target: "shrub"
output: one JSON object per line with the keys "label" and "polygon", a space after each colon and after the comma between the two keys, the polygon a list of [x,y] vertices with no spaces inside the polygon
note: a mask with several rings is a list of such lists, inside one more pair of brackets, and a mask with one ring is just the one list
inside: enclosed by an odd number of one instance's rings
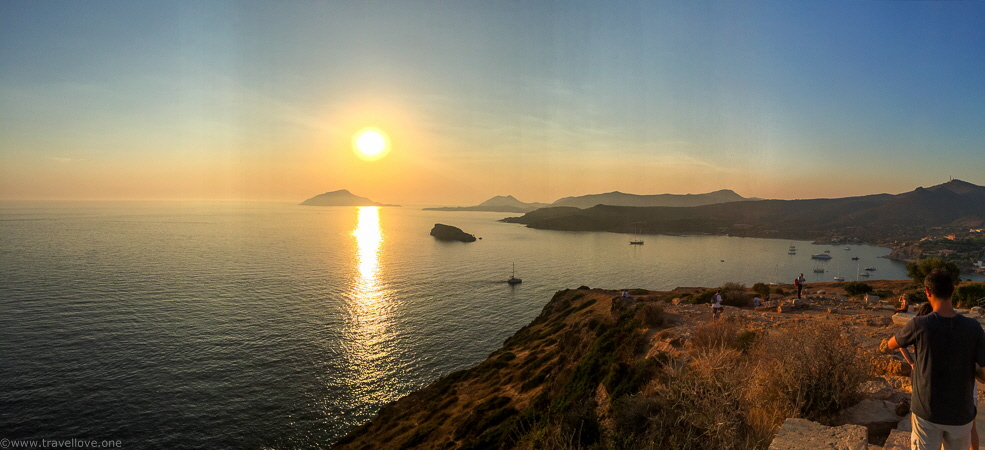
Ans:
{"label": "shrub", "polygon": [[923,281],[927,274],[935,270],[944,270],[950,275],[955,285],[960,284],[960,270],[955,263],[938,258],[928,258],[915,262],[908,262],[906,265],[908,276],[918,285],[922,285]]}
{"label": "shrub", "polygon": [[663,327],[665,325],[666,319],[663,313],[663,309],[658,303],[650,302],[645,302],[637,310],[637,314],[636,316],[642,324],[648,327],[653,328]]}
{"label": "shrub", "polygon": [[985,306],[985,283],[975,283],[973,284],[966,284],[956,288],[953,298],[954,302],[960,304],[962,307]]}
{"label": "shrub", "polygon": [[830,324],[817,324],[805,329],[801,326],[787,328],[771,332],[767,338],[757,340],[750,353],[755,366],[751,369],[752,380],[748,398],[751,416],[759,429],[759,433],[772,433],[786,417],[794,415],[823,423],[830,423],[833,414],[857,401],[862,383],[868,378],[868,373],[858,346],[852,337],[842,333],[837,326]]}
{"label": "shrub", "polygon": [[884,299],[888,299],[895,296],[896,295],[892,292],[887,290],[875,290],[871,293],[880,297]]}
{"label": "shrub", "polygon": [[752,290],[758,294],[761,298],[766,299],[769,297],[770,291],[770,286],[764,283],[760,282],[753,285]]}
{"label": "shrub", "polygon": [[620,404],[621,408],[635,408],[637,411],[621,411],[613,415],[617,418],[617,427],[625,429],[634,422],[639,423],[638,415],[646,414],[646,425],[635,442],[624,443],[618,448],[641,448],[710,449],[753,448],[758,447],[750,441],[753,436],[745,415],[741,414],[743,399],[742,393],[747,382],[741,366],[740,354],[734,349],[701,350],[695,354],[689,364],[679,367],[667,367],[665,375],[665,383],[654,389],[650,402],[638,400]]}
{"label": "shrub", "polygon": [[842,287],[850,296],[856,296],[861,295],[872,292],[873,288],[866,283],[855,281],[845,283]]}
{"label": "shrub", "polygon": [[740,350],[739,339],[741,329],[737,321],[731,318],[727,318],[724,320],[717,320],[705,322],[698,326],[693,330],[691,338],[688,342],[691,349],[696,351],[705,350],[730,348]]}
{"label": "shrub", "polygon": [[923,290],[920,290],[908,293],[907,292],[906,296],[908,303],[912,305],[915,304],[924,303],[928,301],[926,294]]}
{"label": "shrub", "polygon": [[714,290],[706,290],[696,295],[695,294],[692,304],[701,304],[710,303],[716,291]]}

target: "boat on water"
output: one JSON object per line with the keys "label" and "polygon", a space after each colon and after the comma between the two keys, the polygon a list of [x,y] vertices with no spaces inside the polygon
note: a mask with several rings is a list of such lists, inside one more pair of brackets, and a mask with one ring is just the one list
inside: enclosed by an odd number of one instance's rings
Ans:
{"label": "boat on water", "polygon": [[835,280],[833,281],[845,281],[845,278],[840,276],[836,276],[832,278]]}
{"label": "boat on water", "polygon": [[630,245],[643,245],[645,241],[641,240],[631,240],[630,243]]}
{"label": "boat on water", "polygon": [[873,266],[869,266],[871,267],[867,267],[863,270],[868,271],[876,271],[876,268]]}
{"label": "boat on water", "polygon": [[856,261],[860,259],[858,256],[854,256],[856,257],[852,257],[851,259]]}
{"label": "boat on water", "polygon": [[821,267],[815,266],[813,270],[814,273],[823,273],[826,271],[825,269]]}
{"label": "boat on water", "polygon": [[813,259],[817,259],[824,260],[832,259],[831,255],[827,253],[818,253],[820,254],[815,254],[811,255],[812,260]]}
{"label": "boat on water", "polygon": [[861,277],[869,277],[870,275],[871,274],[867,272],[863,272],[858,275]]}
{"label": "boat on water", "polygon": [[515,262],[513,265],[513,272],[511,276],[507,281],[508,284],[513,285],[522,283],[522,279],[515,277]]}

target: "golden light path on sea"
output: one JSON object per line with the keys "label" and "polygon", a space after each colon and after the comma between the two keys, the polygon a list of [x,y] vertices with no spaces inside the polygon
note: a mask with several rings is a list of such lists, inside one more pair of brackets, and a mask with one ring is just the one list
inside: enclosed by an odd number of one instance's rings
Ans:
{"label": "golden light path on sea", "polygon": [[356,228],[351,233],[355,241],[355,275],[348,296],[348,324],[345,337],[353,383],[350,388],[354,394],[368,400],[374,399],[381,402],[390,401],[393,394],[385,382],[391,363],[392,344],[389,327],[390,322],[391,298],[385,283],[381,279],[381,250],[385,240],[385,234],[381,226],[379,207],[358,207]]}
{"label": "golden light path on sea", "polygon": [[[356,240],[356,260],[358,271],[358,276],[352,298],[354,309],[354,320],[357,326],[364,349],[378,348],[379,340],[383,338],[383,325],[385,321],[386,307],[384,303],[384,293],[379,280],[380,264],[380,249],[383,242],[383,234],[380,226],[379,207],[358,207],[358,218],[357,225],[352,234]],[[379,355],[368,355],[372,357]]]}

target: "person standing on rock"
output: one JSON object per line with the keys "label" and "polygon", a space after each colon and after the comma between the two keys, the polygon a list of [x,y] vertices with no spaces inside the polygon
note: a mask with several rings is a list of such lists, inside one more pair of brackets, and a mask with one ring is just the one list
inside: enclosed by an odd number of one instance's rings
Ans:
{"label": "person standing on rock", "polygon": [[978,321],[958,314],[954,309],[951,300],[954,288],[950,275],[943,271],[935,270],[925,277],[924,290],[934,311],[929,314],[913,318],[899,333],[889,339],[888,348],[895,350],[912,345],[916,346],[916,358],[912,379],[911,449],[927,449],[964,450],[970,448],[972,426],[977,413],[976,406],[972,398],[976,376],[982,376],[980,366],[985,366],[985,333]]}
{"label": "person standing on rock", "polygon": [[724,309],[722,302],[722,296],[720,295],[720,291],[716,291],[716,292],[713,298],[712,308],[713,310],[713,318],[718,319],[722,313]]}
{"label": "person standing on rock", "polygon": [[795,285],[797,289],[797,298],[800,299],[802,298],[802,291],[806,280],[803,273],[801,273],[800,276],[795,279]]}

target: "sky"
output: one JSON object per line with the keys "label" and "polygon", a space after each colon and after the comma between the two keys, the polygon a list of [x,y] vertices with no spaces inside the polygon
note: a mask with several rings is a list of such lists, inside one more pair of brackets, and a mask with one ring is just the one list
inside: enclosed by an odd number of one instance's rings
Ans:
{"label": "sky", "polygon": [[[794,199],[904,192],[959,179],[985,186],[985,2],[791,1],[397,1],[0,1],[0,200],[300,200],[340,188],[380,202],[428,205],[474,205],[496,195],[512,195],[526,202],[550,202],[566,196],[618,191],[640,194],[700,193],[729,188],[746,197]],[[353,135],[368,126],[385,132],[390,152],[376,162],[363,160],[352,150]]]}

